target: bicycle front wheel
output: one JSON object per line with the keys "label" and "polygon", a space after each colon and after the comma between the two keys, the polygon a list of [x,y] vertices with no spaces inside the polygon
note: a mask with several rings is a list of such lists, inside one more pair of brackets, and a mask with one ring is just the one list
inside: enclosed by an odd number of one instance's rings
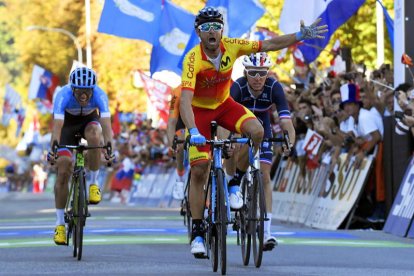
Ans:
{"label": "bicycle front wheel", "polygon": [[250,200],[248,196],[249,182],[246,177],[242,180],[241,188],[244,204],[239,212],[240,227],[241,249],[243,263],[246,267],[249,263],[250,258],[251,242],[251,235],[248,230],[249,225],[248,214],[250,204]]}
{"label": "bicycle front wheel", "polygon": [[265,202],[263,182],[262,176],[260,171],[256,171],[253,176],[253,184],[252,213],[251,211],[253,221],[255,224],[253,235],[253,254],[256,268],[261,266],[263,251],[264,228],[265,212]]}
{"label": "bicycle front wheel", "polygon": [[221,271],[222,275],[226,275],[226,247],[227,225],[227,211],[225,194],[224,187],[224,174],[222,170],[217,170],[216,178],[217,182],[217,206],[217,228],[217,232],[219,244],[220,257]]}
{"label": "bicycle front wheel", "polygon": [[81,260],[82,256],[83,240],[83,231],[85,223],[86,217],[86,209],[85,180],[83,175],[81,174],[79,178],[78,186],[77,215],[77,220],[75,232],[76,247],[77,255],[77,260]]}

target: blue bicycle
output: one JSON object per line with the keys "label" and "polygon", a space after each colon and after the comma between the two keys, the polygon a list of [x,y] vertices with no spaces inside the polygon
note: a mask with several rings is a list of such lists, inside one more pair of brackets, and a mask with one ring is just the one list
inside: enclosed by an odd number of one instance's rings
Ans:
{"label": "blue bicycle", "polygon": [[221,274],[226,274],[226,247],[227,225],[232,223],[231,218],[229,201],[228,196],[227,184],[222,165],[223,161],[222,158],[225,147],[234,143],[239,143],[244,144],[248,142],[249,138],[217,139],[217,123],[214,121],[211,122],[211,135],[212,139],[205,142],[211,146],[211,163],[208,183],[205,189],[205,203],[209,202],[205,207],[208,211],[208,215],[205,221],[206,231],[205,236],[205,240],[207,252],[207,258],[211,259],[213,271],[216,272],[218,268],[218,264],[220,259]]}

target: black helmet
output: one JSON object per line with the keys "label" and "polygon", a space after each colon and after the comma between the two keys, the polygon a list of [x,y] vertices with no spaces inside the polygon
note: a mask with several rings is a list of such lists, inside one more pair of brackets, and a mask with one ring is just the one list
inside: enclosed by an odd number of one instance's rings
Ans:
{"label": "black helmet", "polygon": [[195,19],[194,27],[196,28],[200,25],[207,22],[217,22],[223,24],[224,24],[223,17],[223,16],[218,9],[214,8],[215,7],[208,6],[200,10]]}

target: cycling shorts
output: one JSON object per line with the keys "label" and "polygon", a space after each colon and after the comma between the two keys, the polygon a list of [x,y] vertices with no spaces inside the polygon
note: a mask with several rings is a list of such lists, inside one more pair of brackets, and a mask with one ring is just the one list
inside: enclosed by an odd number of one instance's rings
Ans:
{"label": "cycling shorts", "polygon": [[272,163],[273,152],[272,147],[272,142],[267,142],[263,141],[261,144],[260,153],[260,162],[266,163],[271,165]]}
{"label": "cycling shorts", "polygon": [[[215,109],[207,109],[193,106],[193,111],[195,119],[195,123],[200,133],[207,139],[211,138],[211,134],[210,125],[211,121],[216,121],[218,125],[232,132],[241,133],[241,129],[243,128],[243,124],[249,120],[256,119],[255,115],[245,107],[236,102],[230,97]],[[198,163],[205,162],[210,158],[210,147],[208,144],[203,146],[190,146],[189,152],[190,164],[192,166]]]}
{"label": "cycling shorts", "polygon": [[[76,116],[65,112],[64,122],[61,133],[59,144],[64,145],[79,145],[79,140],[74,136],[78,133],[81,134],[81,138],[85,138],[85,130],[87,126],[91,124],[95,124],[100,126],[99,119],[100,118],[96,110],[89,115],[83,116]],[[71,150],[64,148],[58,150],[58,156],[66,156],[71,157],[72,155]]]}

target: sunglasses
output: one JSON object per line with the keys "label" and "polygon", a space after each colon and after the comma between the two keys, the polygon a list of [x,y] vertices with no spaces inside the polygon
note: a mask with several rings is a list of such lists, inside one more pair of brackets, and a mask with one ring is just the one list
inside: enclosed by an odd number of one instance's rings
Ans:
{"label": "sunglasses", "polygon": [[198,25],[198,29],[202,32],[209,32],[212,27],[213,31],[219,31],[223,29],[223,24],[216,22],[206,22],[208,23],[204,23],[199,26]]}
{"label": "sunglasses", "polygon": [[267,76],[269,70],[259,70],[253,69],[249,70],[245,69],[246,72],[248,76],[255,78],[259,77],[263,77]]}
{"label": "sunglasses", "polygon": [[89,98],[92,94],[93,90],[91,89],[82,89],[76,88],[74,89],[73,90],[74,94],[78,95],[76,96],[81,96],[82,94],[86,94]]}

